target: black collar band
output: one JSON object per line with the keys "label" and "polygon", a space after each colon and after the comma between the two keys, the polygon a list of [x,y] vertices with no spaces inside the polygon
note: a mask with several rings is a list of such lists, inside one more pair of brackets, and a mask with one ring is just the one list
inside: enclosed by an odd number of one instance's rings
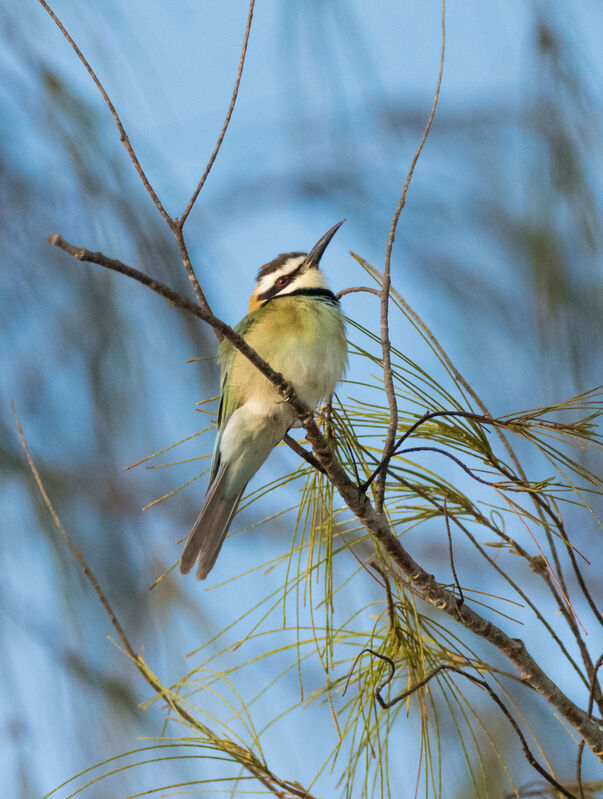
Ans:
{"label": "black collar band", "polygon": [[334,293],[327,289],[326,288],[301,288],[291,292],[283,294],[279,294],[265,301],[262,305],[266,305],[269,302],[283,298],[299,296],[323,298],[330,302],[337,304],[340,302]]}

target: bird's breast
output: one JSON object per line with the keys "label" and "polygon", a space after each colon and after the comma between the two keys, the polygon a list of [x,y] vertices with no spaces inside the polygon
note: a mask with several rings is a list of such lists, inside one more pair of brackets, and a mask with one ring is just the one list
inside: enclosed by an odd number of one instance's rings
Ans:
{"label": "bird's breast", "polygon": [[[245,337],[248,343],[277,371],[282,373],[294,386],[300,398],[313,410],[321,399],[328,397],[343,374],[347,363],[347,349],[343,316],[338,306],[318,299],[306,297],[282,297],[266,306],[266,312]],[[229,380],[236,391],[245,401],[277,403],[282,402],[267,379],[243,356],[237,353],[229,371]]]}

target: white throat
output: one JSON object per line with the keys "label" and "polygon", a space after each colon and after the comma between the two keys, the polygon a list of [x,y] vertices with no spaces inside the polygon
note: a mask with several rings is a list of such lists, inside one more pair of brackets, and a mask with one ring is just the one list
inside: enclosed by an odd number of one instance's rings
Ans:
{"label": "white throat", "polygon": [[325,275],[320,269],[309,269],[298,277],[289,285],[284,288],[277,296],[289,294],[300,289],[317,288],[327,289],[328,287]]}

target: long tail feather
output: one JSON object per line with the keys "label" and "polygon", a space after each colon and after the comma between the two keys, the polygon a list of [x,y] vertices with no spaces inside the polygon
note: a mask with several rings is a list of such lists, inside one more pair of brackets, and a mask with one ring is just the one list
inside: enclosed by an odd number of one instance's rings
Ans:
{"label": "long tail feather", "polygon": [[205,579],[215,563],[239,503],[245,487],[232,498],[224,498],[224,486],[226,478],[227,469],[223,468],[216,477],[205,503],[194,525],[181,557],[180,566],[181,573],[185,574],[189,572],[198,558],[198,563],[196,575],[198,580]]}

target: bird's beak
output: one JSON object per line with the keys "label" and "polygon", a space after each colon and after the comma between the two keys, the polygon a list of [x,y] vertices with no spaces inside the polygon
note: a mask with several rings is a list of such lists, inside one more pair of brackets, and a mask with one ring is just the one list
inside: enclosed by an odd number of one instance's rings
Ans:
{"label": "bird's beak", "polygon": [[345,221],[345,219],[335,225],[326,233],[319,240],[312,249],[308,255],[304,265],[305,269],[309,269],[318,268],[322,256],[326,248],[337,231]]}

